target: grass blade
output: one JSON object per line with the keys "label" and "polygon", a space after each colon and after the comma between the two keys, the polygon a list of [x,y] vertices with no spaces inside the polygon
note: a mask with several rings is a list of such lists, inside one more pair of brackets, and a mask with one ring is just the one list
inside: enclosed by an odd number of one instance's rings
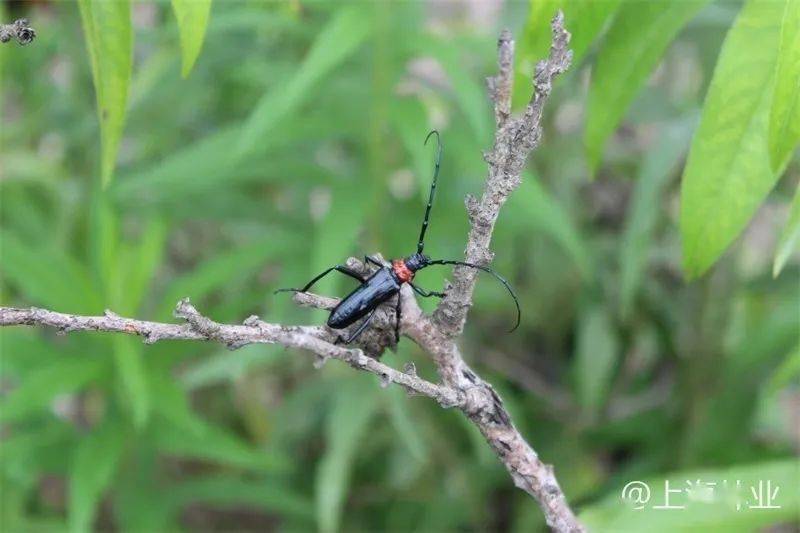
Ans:
{"label": "grass blade", "polygon": [[252,151],[279,121],[292,113],[309,98],[311,90],[316,83],[356,51],[365,40],[370,30],[370,21],[365,18],[365,10],[363,6],[349,6],[339,10],[322,30],[316,39],[304,61],[291,79],[277,86],[262,97],[251,114],[245,125],[239,141],[239,156],[244,155]]}
{"label": "grass blade", "polygon": [[592,172],[596,171],[606,142],[616,129],[629,106],[668,46],[683,26],[706,4],[709,0],[687,0],[676,2],[663,1],[649,2],[629,2],[616,16],[601,47],[593,69],[588,101],[586,129],[584,138],[589,166]]}
{"label": "grass blade", "polygon": [[349,483],[350,472],[370,420],[375,413],[379,402],[374,397],[377,387],[363,379],[354,379],[337,391],[332,409],[327,421],[327,449],[317,469],[316,486],[318,527],[324,533],[338,531]]}
{"label": "grass blade", "polygon": [[111,482],[122,454],[125,440],[125,430],[117,423],[106,421],[89,435],[80,440],[74,456],[69,481],[69,527],[71,532],[93,531],[93,523],[97,507],[105,490]]}

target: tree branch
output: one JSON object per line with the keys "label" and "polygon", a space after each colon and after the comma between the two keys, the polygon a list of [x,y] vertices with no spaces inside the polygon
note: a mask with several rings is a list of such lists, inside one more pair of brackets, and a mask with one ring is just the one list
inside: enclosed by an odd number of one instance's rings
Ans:
{"label": "tree branch", "polygon": [[23,18],[17,20],[10,24],[0,24],[0,43],[9,42],[12,38],[17,40],[20,45],[26,45],[33,41],[36,36],[36,33],[34,29],[28,26],[28,20]]}
{"label": "tree branch", "polygon": [[[503,32],[498,42],[499,75],[488,82],[490,98],[494,101],[497,126],[492,150],[483,155],[488,165],[488,174],[483,194],[480,201],[471,196],[466,197],[466,205],[471,227],[467,241],[465,261],[485,266],[492,261],[493,255],[489,249],[492,233],[500,210],[509,196],[521,184],[521,173],[530,152],[537,146],[542,134],[541,121],[543,107],[551,91],[553,78],[567,70],[573,54],[568,48],[570,35],[563,27],[563,15],[559,12],[552,21],[553,39],[548,59],[538,62],[535,70],[533,96],[523,115],[517,118],[509,116],[512,79],[513,52],[514,47],[508,31]],[[455,338],[462,332],[471,303],[477,274],[475,269],[458,266],[454,270],[452,287],[434,313],[434,318],[444,333]]]}
{"label": "tree branch", "polygon": [[[498,394],[466,364],[454,340],[463,330],[476,279],[476,271],[456,266],[453,275],[454,281],[432,317],[426,316],[419,307],[409,286],[404,285],[398,297],[402,299],[401,333],[411,339],[433,358],[442,381],[440,385],[418,378],[412,364],[400,372],[376,360],[385,348],[394,346],[394,302],[379,308],[373,324],[359,340],[357,350],[335,345],[339,333],[324,326],[288,326],[264,322],[253,315],[241,325],[221,325],[202,315],[185,299],[178,303],[174,314],[186,324],[166,324],[123,318],[109,311],[103,316],[88,317],[64,314],[40,309],[0,308],[0,326],[19,325],[39,325],[55,327],[61,332],[85,330],[117,332],[141,336],[146,343],[169,339],[202,340],[222,343],[232,349],[253,343],[275,343],[312,352],[323,362],[330,358],[338,359],[357,369],[373,373],[381,378],[382,384],[396,383],[411,392],[431,397],[442,406],[458,408],[477,426],[516,484],[539,502],[549,526],[557,532],[585,531],[568,505],[551,466],[543,463],[514,426]],[[521,117],[511,117],[511,90],[513,79],[514,45],[510,32],[504,30],[498,42],[499,74],[488,81],[497,127],[493,149],[484,156],[490,168],[481,201],[469,196],[466,203],[471,225],[466,250],[466,261],[484,265],[493,259],[488,246],[501,207],[520,182],[520,175],[528,155],[540,140],[542,109],[551,89],[553,78],[568,69],[572,54],[567,48],[569,36],[563,26],[563,17],[560,13],[552,20],[553,42],[548,59],[536,66],[533,97]],[[306,293],[293,296],[297,304],[330,310],[339,300]],[[368,274],[370,267],[351,258],[347,265]]]}
{"label": "tree branch", "polygon": [[432,383],[418,377],[415,371],[400,372],[364,354],[361,349],[350,349],[332,344],[333,336],[326,328],[315,326],[289,326],[263,322],[255,316],[248,317],[242,325],[228,325],[215,322],[199,313],[186,297],[178,303],[174,312],[176,316],[185,320],[186,324],[174,324],[145,321],[122,317],[108,310],[101,316],[84,316],[67,314],[36,308],[25,309],[6,307],[0,307],[0,326],[26,325],[54,327],[61,334],[78,331],[100,331],[121,333],[140,336],[147,345],[163,340],[197,340],[218,342],[233,350],[254,343],[279,344],[285,346],[303,349],[313,353],[323,362],[331,358],[340,360],[357,369],[369,372],[379,376],[384,384],[395,383],[414,393],[430,397],[445,407],[459,407],[464,401],[458,391]]}

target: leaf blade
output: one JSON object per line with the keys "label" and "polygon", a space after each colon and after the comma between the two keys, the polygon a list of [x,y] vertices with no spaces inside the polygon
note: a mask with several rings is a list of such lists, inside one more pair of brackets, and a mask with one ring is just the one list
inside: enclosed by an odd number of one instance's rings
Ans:
{"label": "leaf blade", "polygon": [[337,392],[333,407],[328,419],[327,432],[328,447],[317,469],[316,483],[318,528],[324,533],[330,533],[338,529],[349,479],[349,473],[356,454],[360,438],[366,430],[379,402],[369,397],[375,394],[375,389],[363,386],[364,380],[354,380]]}
{"label": "leaf blade", "polygon": [[268,92],[261,98],[245,124],[239,140],[239,157],[252,151],[256,146],[280,120],[293,112],[309,97],[312,87],[322,78],[356,51],[369,34],[371,25],[364,17],[364,9],[350,6],[339,10],[328,24],[323,28],[294,76],[286,83]]}
{"label": "leaf blade", "polygon": [[688,124],[680,124],[666,128],[654,147],[645,158],[639,170],[632,200],[626,220],[620,254],[620,314],[624,320],[630,316],[636,294],[647,265],[647,254],[650,249],[651,237],[657,221],[660,209],[658,202],[669,178],[673,173],[687,148],[691,130]]}
{"label": "leaf blade", "polygon": [[683,269],[689,279],[698,277],[710,267],[741,232],[777,179],[770,166],[766,143],[769,107],[782,11],[782,5],[768,0],[750,0],[744,7],[726,36],[704,105],[700,124],[693,140],[682,181],[680,227],[683,243]]}
{"label": "leaf blade", "polygon": [[181,46],[182,68],[181,73],[184,78],[188,77],[201,51],[207,29],[211,7],[211,0],[172,0],[171,4],[177,21]]}
{"label": "leaf blade", "polygon": [[592,413],[597,413],[605,401],[619,354],[619,342],[607,311],[598,305],[587,310],[582,318],[579,326],[576,357],[576,375],[577,395],[581,405],[586,408]]}
{"label": "leaf blade", "polygon": [[677,2],[632,2],[626,5],[613,20],[598,55],[593,71],[588,100],[588,112],[584,137],[589,165],[592,172],[596,171],[606,142],[616,129],[634,98],[677,33],[710,0],[688,0]]}
{"label": "leaf blade", "polygon": [[96,508],[105,489],[110,484],[123,450],[125,438],[124,429],[119,424],[106,421],[103,425],[81,440],[75,452],[69,480],[69,527],[72,532],[91,531]]}
{"label": "leaf blade", "polygon": [[78,2],[91,64],[96,95],[101,137],[101,181],[103,188],[111,182],[125,120],[127,101],[132,69],[133,37],[131,22],[131,9],[129,0],[121,0],[108,2],[100,0],[80,0]]}
{"label": "leaf blade", "polygon": [[776,81],[769,126],[769,146],[772,168],[779,175],[791,156],[792,152],[800,142],[800,0],[787,0],[781,26],[781,36],[776,71]]}

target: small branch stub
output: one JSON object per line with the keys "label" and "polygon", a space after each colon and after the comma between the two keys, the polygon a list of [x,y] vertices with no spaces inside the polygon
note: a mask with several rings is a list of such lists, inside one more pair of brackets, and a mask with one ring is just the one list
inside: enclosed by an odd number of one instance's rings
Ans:
{"label": "small branch stub", "polygon": [[32,27],[28,26],[28,20],[24,18],[17,20],[10,24],[0,24],[0,42],[5,43],[14,39],[21,45],[26,45],[32,42],[36,36],[36,32]]}

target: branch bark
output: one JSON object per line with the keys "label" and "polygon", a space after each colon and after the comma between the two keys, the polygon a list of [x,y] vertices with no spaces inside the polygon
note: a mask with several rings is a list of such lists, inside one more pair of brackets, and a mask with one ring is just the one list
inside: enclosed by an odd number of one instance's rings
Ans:
{"label": "branch bark", "polygon": [[[394,304],[380,309],[373,326],[359,339],[358,348],[352,349],[334,344],[338,334],[324,326],[290,326],[268,323],[252,315],[241,325],[220,324],[202,315],[185,299],[178,303],[174,315],[184,320],[184,324],[166,324],[121,317],[110,311],[101,316],[77,316],[40,309],[0,308],[0,326],[23,325],[51,326],[63,333],[74,331],[104,331],[138,335],[148,344],[162,340],[186,340],[219,342],[232,349],[253,343],[274,343],[302,349],[315,354],[321,363],[330,358],[338,359],[357,369],[378,375],[383,384],[396,383],[411,393],[430,397],[446,408],[458,408],[476,425],[510,474],[515,484],[538,501],[548,525],[557,532],[585,531],[568,505],[550,465],[544,464],[515,427],[499,395],[466,364],[455,339],[462,331],[471,302],[476,276],[475,270],[456,267],[453,274],[454,282],[431,318],[422,312],[409,286],[405,285],[398,296],[402,300],[401,333],[415,342],[433,358],[442,382],[438,384],[420,378],[411,364],[400,372],[376,360],[381,352],[394,344]],[[468,196],[466,204],[471,225],[466,248],[466,261],[484,265],[493,259],[489,247],[493,229],[501,208],[508,197],[519,186],[521,172],[528,156],[540,140],[542,111],[554,78],[569,67],[571,54],[567,47],[570,35],[563,27],[563,17],[560,12],[552,21],[553,41],[548,58],[536,66],[533,98],[520,118],[511,116],[511,89],[513,82],[514,45],[510,32],[504,30],[498,42],[499,75],[487,80],[497,126],[492,150],[484,155],[489,167],[484,193],[480,201]],[[307,293],[294,295],[297,304],[330,310],[339,300]],[[369,266],[351,258],[347,265],[363,272],[369,271]]]}
{"label": "branch bark", "polygon": [[34,29],[28,26],[28,19],[16,19],[12,24],[0,24],[0,43],[8,42],[12,39],[16,39],[20,45],[26,45],[33,41],[36,36],[36,33]]}

